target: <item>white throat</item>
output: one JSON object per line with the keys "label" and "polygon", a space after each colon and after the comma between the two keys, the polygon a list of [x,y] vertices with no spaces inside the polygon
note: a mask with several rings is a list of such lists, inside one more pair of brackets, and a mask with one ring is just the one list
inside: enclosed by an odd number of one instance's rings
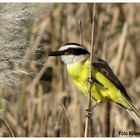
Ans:
{"label": "white throat", "polygon": [[89,55],[77,55],[79,56],[73,55],[65,55],[61,56],[62,60],[66,65],[71,64],[78,62],[81,62],[87,59]]}

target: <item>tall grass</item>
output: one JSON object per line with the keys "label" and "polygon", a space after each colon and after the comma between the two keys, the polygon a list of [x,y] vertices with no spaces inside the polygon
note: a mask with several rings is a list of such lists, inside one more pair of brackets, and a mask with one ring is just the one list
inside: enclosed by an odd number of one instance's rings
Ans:
{"label": "tall grass", "polygon": [[[15,136],[47,136],[51,137],[58,136],[84,136],[85,118],[85,109],[87,109],[88,102],[88,98],[79,92],[69,77],[64,66],[59,59],[47,57],[48,51],[53,50],[57,50],[64,42],[75,42],[80,43],[81,41],[78,21],[81,21],[82,25],[83,44],[90,50],[91,32],[91,11],[88,4],[30,4],[26,5],[22,4],[19,5],[15,4],[2,5],[1,3],[0,8],[1,13],[0,18],[2,22],[0,22],[1,27],[0,32],[0,46],[2,50],[0,57],[0,64],[7,81],[2,81],[0,93],[1,98],[7,101],[7,102],[3,104],[3,115],[8,122]],[[140,27],[139,23],[140,9],[138,4],[99,4],[97,8],[97,21],[95,31],[95,45],[94,52],[100,57],[105,59],[124,85],[128,93],[132,99],[136,107],[140,110],[139,96],[140,92],[139,86],[140,82],[140,69],[139,58],[140,60],[139,33]],[[140,131],[134,122],[122,108],[115,104],[111,103],[104,103],[94,109],[93,115],[94,127],[94,136],[121,136],[118,131]],[[11,136],[9,130],[1,118],[0,131],[0,136]],[[10,76],[6,73],[16,71],[17,68],[29,74],[24,74],[18,77],[20,84],[15,79],[15,75]],[[3,86],[8,81],[12,86],[12,88]],[[17,85],[13,89],[13,82]],[[6,58],[7,62],[2,58]],[[90,136],[93,134],[90,131]],[[5,42],[7,39],[7,45]],[[12,45],[16,42],[16,45]]]}

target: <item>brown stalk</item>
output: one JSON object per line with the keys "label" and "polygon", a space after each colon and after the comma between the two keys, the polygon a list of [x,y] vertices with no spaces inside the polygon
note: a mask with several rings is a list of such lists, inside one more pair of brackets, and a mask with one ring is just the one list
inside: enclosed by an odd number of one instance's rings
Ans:
{"label": "brown stalk", "polygon": [[48,65],[48,63],[47,59],[44,65],[41,69],[33,80],[31,84],[29,86],[27,90],[29,90],[32,95],[34,95],[36,87],[39,82],[39,81],[44,73],[45,73],[48,67],[47,63]]}
{"label": "brown stalk", "polygon": [[88,105],[88,115],[86,116],[85,129],[84,137],[87,137],[88,135],[89,129],[89,125],[91,121],[90,122],[91,118],[91,115],[90,114],[92,110],[91,109],[91,102],[92,102],[91,98],[91,94],[92,82],[90,82],[90,78],[92,81],[92,68],[93,58],[94,44],[95,40],[94,42],[95,27],[96,12],[96,5],[94,2],[94,7],[93,11],[94,9],[93,16],[92,31],[91,39],[91,43],[90,58],[90,63],[89,70],[90,68],[89,77],[89,81],[88,90],[89,94],[88,98],[89,96]]}
{"label": "brown stalk", "polygon": [[14,133],[11,127],[10,126],[10,125],[4,116],[0,113],[0,116],[6,125],[9,130],[10,133],[12,137],[15,137]]}
{"label": "brown stalk", "polygon": [[102,122],[102,136],[105,137],[109,137],[110,135],[110,115],[111,111],[109,110],[111,110],[111,106],[109,101],[106,101],[104,105],[103,113]]}
{"label": "brown stalk", "polygon": [[123,28],[119,43],[119,47],[116,60],[118,61],[116,61],[117,63],[115,65],[115,70],[116,74],[119,74],[119,72],[121,60],[122,59],[125,46],[126,39],[127,35],[128,26],[127,22],[125,22]]}
{"label": "brown stalk", "polygon": [[80,41],[83,46],[84,46],[83,37],[82,27],[82,23],[81,20],[77,23],[79,23],[80,37]]}

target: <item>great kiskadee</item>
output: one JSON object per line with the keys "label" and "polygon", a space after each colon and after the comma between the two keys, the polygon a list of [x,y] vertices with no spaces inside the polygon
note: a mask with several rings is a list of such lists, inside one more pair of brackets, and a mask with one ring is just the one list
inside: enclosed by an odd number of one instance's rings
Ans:
{"label": "great kiskadee", "polygon": [[[92,85],[91,92],[92,99],[96,100],[98,103],[102,102],[106,100],[109,100],[118,104],[128,111],[138,124],[140,125],[140,114],[137,109],[133,106],[132,102],[126,91],[124,87],[119,80],[115,75],[107,63],[103,60],[99,58],[94,55],[93,60],[92,77],[93,81]],[[75,43],[67,43],[61,47],[58,51],[52,52],[49,53],[49,56],[61,56],[62,60],[66,66],[68,73],[79,90],[86,95],[88,95],[88,87],[89,81],[88,83],[90,60],[90,54],[85,47],[79,44]]]}

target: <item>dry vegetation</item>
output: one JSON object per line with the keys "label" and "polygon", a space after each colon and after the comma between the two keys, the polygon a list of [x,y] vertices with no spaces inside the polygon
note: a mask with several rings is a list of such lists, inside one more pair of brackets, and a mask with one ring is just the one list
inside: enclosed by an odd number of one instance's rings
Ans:
{"label": "dry vegetation", "polygon": [[[21,68],[26,70],[26,74],[19,76],[20,84],[16,83],[19,86],[3,86],[0,91],[1,100],[0,105],[2,114],[9,124],[15,136],[47,136],[51,137],[58,136],[84,136],[85,114],[85,108],[87,110],[88,98],[79,92],[67,75],[65,68],[59,59],[53,58],[49,58],[47,55],[48,51],[53,50],[57,50],[63,43],[70,42],[74,42],[81,43],[80,38],[79,21],[81,21],[83,37],[83,44],[90,50],[91,34],[91,24],[92,20],[91,15],[91,5],[87,4],[28,4],[28,8],[32,10],[29,20],[33,15],[34,19],[30,21],[30,25],[24,29],[28,31],[27,37],[28,41],[26,45],[26,49],[23,60],[14,68],[18,69]],[[97,18],[95,40],[95,53],[100,57],[106,60],[118,76],[121,82],[122,82],[131,98],[136,108],[140,110],[140,104],[139,100],[140,90],[140,45],[140,4],[97,4]],[[116,104],[106,102],[95,108],[92,119],[94,123],[90,130],[90,136],[119,136],[119,131],[140,131],[140,130],[129,116],[126,111]],[[1,117],[0,124],[0,136],[12,136]],[[22,33],[19,29],[18,36]],[[10,36],[14,36],[14,34],[7,34]],[[23,23],[22,26],[26,26]]]}

